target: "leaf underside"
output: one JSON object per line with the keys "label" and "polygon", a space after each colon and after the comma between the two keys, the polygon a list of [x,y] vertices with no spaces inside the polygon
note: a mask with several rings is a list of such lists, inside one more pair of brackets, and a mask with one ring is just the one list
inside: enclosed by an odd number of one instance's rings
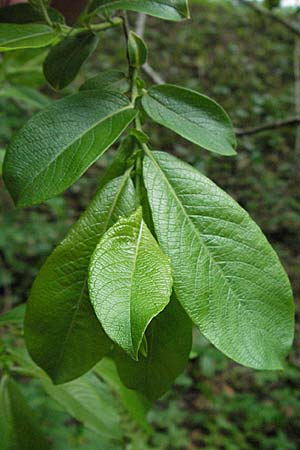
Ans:
{"label": "leaf underside", "polygon": [[209,340],[220,350],[228,356],[241,364],[258,369],[279,369],[292,343],[294,323],[292,294],[288,279],[274,251],[259,228],[239,205],[215,184],[189,165],[165,153],[153,152],[150,157],[146,157],[144,165],[144,176],[157,237],[164,253],[170,257],[173,271],[174,287],[177,297],[191,318]]}

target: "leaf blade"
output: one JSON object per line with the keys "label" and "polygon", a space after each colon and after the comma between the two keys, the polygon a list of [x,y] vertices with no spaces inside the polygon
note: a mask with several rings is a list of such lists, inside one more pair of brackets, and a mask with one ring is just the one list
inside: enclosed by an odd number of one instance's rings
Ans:
{"label": "leaf blade", "polygon": [[85,91],[55,102],[36,115],[18,132],[7,151],[3,167],[5,183],[16,204],[20,206],[27,206],[41,202],[58,194],[68,187],[81,176],[92,163],[103,154],[106,149],[116,140],[137,114],[127,98],[121,94],[113,92]]}
{"label": "leaf blade", "polygon": [[0,23],[0,51],[4,52],[14,50],[26,48],[37,48],[47,46],[56,38],[57,34],[53,29],[48,26],[40,24],[10,24]]}
{"label": "leaf blade", "polygon": [[[259,369],[281,369],[282,361],[290,348],[293,336],[293,306],[291,290],[288,279],[275,253],[258,227],[238,204],[211,181],[190,166],[165,153],[155,152],[146,158],[144,167],[145,181],[157,236],[163,251],[171,258],[174,278],[174,289],[179,300],[191,318],[209,340],[221,351],[234,360],[247,366]],[[172,247],[168,241],[168,233],[174,233],[173,237],[180,245]]]}
{"label": "leaf blade", "polygon": [[43,64],[43,71],[46,79],[53,88],[59,90],[64,88],[72,82],[76,77],[81,67],[97,47],[100,37],[92,32],[87,32],[67,37],[55,46],[51,48]]}
{"label": "leaf blade", "polygon": [[172,282],[170,265],[168,259],[161,251],[142,218],[142,211],[139,209],[127,219],[120,219],[101,239],[91,259],[89,278],[89,289],[91,300],[98,318],[107,334],[133,358],[138,360],[138,351],[145,331],[151,320],[168,305],[171,292]]}
{"label": "leaf blade", "polygon": [[93,0],[90,8],[90,12],[101,11],[105,10],[108,11],[119,9],[128,10],[148,14],[163,19],[176,21],[189,18],[189,14],[188,5],[186,0],[145,0],[142,2],[139,0]]}
{"label": "leaf blade", "polygon": [[169,84],[152,87],[142,99],[142,103],[143,107],[150,118],[161,125],[166,127],[190,141],[208,150],[219,154],[228,156],[236,154],[235,148],[236,142],[231,121],[221,106],[211,99],[195,91]]}
{"label": "leaf blade", "polygon": [[147,397],[150,401],[154,401],[165,393],[171,386],[176,378],[184,369],[187,363],[192,343],[192,323],[174,296],[167,306],[151,323],[147,331],[148,348],[148,355],[145,359],[142,355],[139,361],[134,361],[127,356],[121,349],[115,349],[113,355],[118,371],[120,377],[124,384],[130,389],[134,389]]}
{"label": "leaf blade", "polygon": [[34,361],[47,372],[56,383],[61,383],[69,381],[83,374],[99,361],[104,354],[109,350],[111,344],[96,318],[89,300],[86,284],[88,268],[90,257],[101,235],[122,215],[129,215],[134,209],[135,196],[133,185],[128,174],[111,181],[98,192],[87,210],[79,220],[71,229],[67,236],[46,261],[34,283],[29,298],[25,319],[25,341],[29,352]]}

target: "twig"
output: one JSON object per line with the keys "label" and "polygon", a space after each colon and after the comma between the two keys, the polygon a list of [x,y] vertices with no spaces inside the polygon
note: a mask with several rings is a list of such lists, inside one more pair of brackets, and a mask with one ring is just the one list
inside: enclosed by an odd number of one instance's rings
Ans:
{"label": "twig", "polygon": [[165,83],[164,79],[160,76],[160,74],[155,71],[148,63],[145,63],[142,67],[143,71],[151,78],[154,83],[159,84],[163,84]]}
{"label": "twig", "polygon": [[235,129],[235,133],[239,136],[253,135],[254,134],[268,130],[280,128],[288,126],[296,126],[300,124],[300,116],[295,116],[293,117],[289,117],[285,119],[279,120],[277,120],[273,122],[266,123],[262,125],[257,126],[244,129]]}
{"label": "twig", "polygon": [[145,36],[144,35],[145,27],[147,18],[146,14],[142,13],[139,13],[137,17],[135,29],[136,34],[137,34],[141,37]]}
{"label": "twig", "polygon": [[260,14],[265,16],[276,22],[281,24],[282,25],[291,32],[296,35],[300,37],[300,29],[296,26],[291,23],[278,15],[272,11],[259,5],[255,2],[247,0],[238,0],[240,3],[245,5],[249,7],[253,10]]}

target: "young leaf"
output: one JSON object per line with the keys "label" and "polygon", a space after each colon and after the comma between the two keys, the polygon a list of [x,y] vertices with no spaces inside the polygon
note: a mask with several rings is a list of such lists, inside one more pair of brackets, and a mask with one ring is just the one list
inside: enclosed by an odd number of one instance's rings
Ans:
{"label": "young leaf", "polygon": [[230,120],[225,111],[215,102],[211,99],[192,90],[172,85],[165,84],[152,87],[142,99],[142,105],[149,117],[158,123],[170,129],[190,141],[210,151],[218,153],[222,155],[235,155],[236,142],[232,125]]}
{"label": "young leaf", "polygon": [[106,356],[97,364],[93,370],[98,375],[108,383],[119,396],[124,407],[132,418],[142,429],[148,433],[152,432],[152,429],[148,422],[146,417],[151,405],[149,401],[142,395],[139,392],[126,388],[120,379],[114,361]]}
{"label": "young leaf", "polygon": [[148,352],[147,358],[141,355],[139,361],[134,361],[125,354],[121,349],[117,349],[114,353],[114,357],[120,377],[123,382],[128,388],[137,390],[148,398],[149,400],[154,401],[165,393],[171,386],[176,378],[184,369],[188,361],[192,343],[192,325],[190,320],[174,296],[169,305],[151,323],[147,330]]}
{"label": "young leaf", "polygon": [[117,404],[107,386],[94,375],[90,373],[78,379],[60,386],[55,386],[49,381],[45,379],[41,380],[45,391],[73,417],[84,424],[84,426],[103,437],[104,438],[113,438],[117,440],[121,438],[120,428],[120,418],[117,412]]}
{"label": "young leaf", "polygon": [[161,251],[142,218],[142,210],[139,209],[127,219],[121,218],[103,237],[96,248],[91,260],[89,278],[89,291],[91,300],[97,316],[108,336],[127,352],[131,357],[137,360],[139,348],[146,329],[152,319],[165,308],[170,299],[172,280],[169,260]]}
{"label": "young leaf", "polygon": [[228,356],[241,364],[258,369],[278,369],[282,367],[282,361],[288,352],[292,343],[294,326],[292,293],[288,279],[274,251],[259,228],[239,205],[215,184],[189,165],[165,153],[155,152],[145,159],[144,172],[145,181],[157,236],[163,251],[171,258],[174,280],[174,288],[178,299],[203,334],[220,350]]}
{"label": "young leaf", "polygon": [[128,53],[130,64],[133,67],[140,67],[146,63],[148,51],[145,43],[142,38],[140,38],[137,34],[132,31],[129,32],[128,43]]}
{"label": "young leaf", "polygon": [[26,48],[36,48],[48,46],[52,41],[56,38],[57,34],[53,29],[48,26],[41,24],[12,24],[0,23],[0,50],[1,52]]}
{"label": "young leaf", "polygon": [[74,80],[83,64],[96,48],[99,41],[99,36],[90,31],[67,37],[51,49],[44,62],[43,69],[45,77],[51,86],[58,90],[64,88]]}
{"label": "young leaf", "polygon": [[28,121],[24,127],[18,132],[7,151],[4,163],[4,181],[17,206],[27,206],[44,201],[60,193],[78,179],[96,159],[100,157],[109,146],[114,142],[133,119],[136,114],[127,97],[115,92],[84,91],[55,102]]}
{"label": "young leaf", "polygon": [[90,11],[91,13],[106,11],[111,11],[119,9],[128,10],[147,14],[168,20],[177,21],[184,19],[189,18],[189,13],[187,0],[111,0],[93,0],[91,4]]}
{"label": "young leaf", "polygon": [[87,80],[80,88],[80,90],[92,90],[96,89],[103,90],[108,90],[117,91],[122,93],[126,93],[129,88],[129,84],[125,74],[122,72],[115,70],[111,70],[107,71],[101,72],[97,75]]}
{"label": "young leaf", "polygon": [[94,199],[86,211],[70,231],[66,237],[50,256],[42,268],[33,285],[29,298],[25,320],[25,341],[30,354],[34,361],[47,372],[55,383],[63,383],[78,377],[84,373],[100,360],[103,355],[109,350],[111,344],[101,327],[94,313],[88,297],[87,282],[87,274],[90,257],[100,238],[107,229],[122,216],[130,215],[134,208],[135,202],[135,195],[133,185],[128,172],[124,176],[111,181],[97,193]]}
{"label": "young leaf", "polygon": [[50,445],[41,433],[39,424],[34,412],[27,403],[18,386],[12,379],[5,375],[2,379],[0,386],[0,422],[1,450],[31,450],[35,449],[44,450],[49,449]]}

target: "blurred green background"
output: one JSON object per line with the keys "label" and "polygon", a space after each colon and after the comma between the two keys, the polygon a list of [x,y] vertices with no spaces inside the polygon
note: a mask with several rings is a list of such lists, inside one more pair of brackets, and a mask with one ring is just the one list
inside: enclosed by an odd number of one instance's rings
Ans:
{"label": "blurred green background", "polygon": [[[295,115],[293,54],[295,45],[294,38],[284,27],[235,2],[198,0],[191,2],[191,22],[170,23],[148,18],[145,33],[150,50],[150,63],[167,81],[195,89],[217,100],[230,115],[236,128],[242,129]],[[125,443],[113,449],[176,449],[239,450],[256,448],[262,450],[300,450],[300,354],[299,328],[297,324],[295,343],[284,372],[257,372],[238,366],[215,349],[200,335],[195,335],[193,354],[187,372],[179,377],[175,386],[150,412],[149,418],[155,432],[149,437],[125,419],[122,428]],[[163,128],[150,125],[153,147],[171,152],[192,164],[215,181],[237,200],[259,224],[278,253],[290,277],[295,292],[297,316],[298,310],[300,247],[300,197],[299,152],[296,145],[296,126],[277,129],[238,138],[238,157],[226,158],[203,151]],[[107,164],[112,159],[115,150],[111,150],[63,195],[34,208],[16,211],[1,179],[0,264],[1,308],[3,312],[25,301],[34,277],[50,252],[87,205]],[[2,59],[0,74],[0,149],[4,149],[15,132],[46,98],[32,95],[31,88],[39,86],[40,92],[53,98],[59,97],[45,85],[40,66],[45,55],[39,51],[21,51],[17,56],[7,53]],[[49,401],[37,383],[23,382],[23,391],[40,417],[40,424],[54,443],[54,449],[109,450],[96,435],[72,419],[53,401]],[[81,71],[69,92],[99,70],[114,68],[126,69],[123,39],[116,29],[102,35],[98,50]],[[284,13],[300,24],[300,17],[292,10]],[[134,26],[134,13],[129,19]]]}

